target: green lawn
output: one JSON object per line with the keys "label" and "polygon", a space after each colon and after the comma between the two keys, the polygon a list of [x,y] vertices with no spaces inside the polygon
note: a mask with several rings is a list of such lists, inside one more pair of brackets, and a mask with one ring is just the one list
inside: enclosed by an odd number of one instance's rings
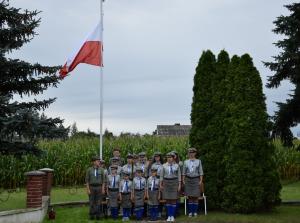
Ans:
{"label": "green lawn", "polygon": [[284,201],[299,200],[300,202],[300,181],[296,181],[298,182],[295,182],[283,185],[281,193],[281,199]]}
{"label": "green lawn", "polygon": [[[52,189],[51,196],[51,203],[67,202],[72,201],[83,201],[87,199],[86,191],[84,187],[75,188],[61,188],[57,187]],[[11,193],[8,200],[6,202],[2,201],[7,199],[7,192],[0,193],[0,211],[14,209],[25,208],[26,204],[26,194],[24,189],[23,189],[17,193]],[[284,183],[281,193],[281,197],[283,201],[300,200],[300,181],[289,183]]]}
{"label": "green lawn", "polygon": [[[281,206],[272,212],[261,214],[242,215],[240,214],[228,214],[220,212],[208,212],[208,216],[201,215],[196,218],[188,218],[183,216],[176,219],[176,222],[186,222],[219,223],[299,223],[300,215],[300,206]],[[77,208],[56,208],[56,221],[49,221],[46,217],[43,223],[53,222],[54,223],[94,222],[98,221],[88,221],[88,207],[79,207]],[[122,222],[120,217],[119,221],[115,221],[108,219],[102,222],[110,223],[115,222],[115,223]]]}

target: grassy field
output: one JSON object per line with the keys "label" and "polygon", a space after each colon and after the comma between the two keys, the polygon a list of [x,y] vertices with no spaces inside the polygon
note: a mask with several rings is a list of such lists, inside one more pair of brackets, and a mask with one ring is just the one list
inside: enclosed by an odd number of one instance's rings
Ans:
{"label": "grassy field", "polygon": [[[300,206],[281,206],[272,212],[260,214],[243,215],[239,214],[228,214],[220,212],[208,212],[208,216],[201,215],[196,218],[189,218],[182,216],[176,219],[176,222],[191,222],[214,223],[299,223],[300,215]],[[79,207],[77,208],[56,208],[56,221],[49,221],[46,217],[43,223],[53,222],[54,223],[65,223],[94,222],[98,221],[88,221],[88,207]],[[121,222],[121,217],[118,221],[114,221],[110,219],[107,219],[100,222],[112,223],[112,222],[116,223]]]}
{"label": "grassy field", "polygon": [[[61,188],[57,187],[52,189],[51,196],[51,203],[67,202],[72,201],[82,201],[87,199],[86,191],[84,187],[74,188]],[[6,200],[7,196],[6,192],[0,194],[0,211],[14,209],[25,208],[26,204],[26,194],[24,189],[23,189],[16,193],[11,193],[8,200],[5,203],[1,200]],[[300,181],[295,182],[286,182],[283,184],[283,188],[281,192],[281,197],[283,201],[300,200]]]}

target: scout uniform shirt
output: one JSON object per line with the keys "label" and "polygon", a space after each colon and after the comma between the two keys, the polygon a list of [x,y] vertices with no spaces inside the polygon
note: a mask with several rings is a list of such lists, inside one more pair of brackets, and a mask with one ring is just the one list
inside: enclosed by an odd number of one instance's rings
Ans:
{"label": "scout uniform shirt", "polygon": [[154,168],[157,169],[157,173],[156,177],[159,178],[160,177],[163,165],[164,164],[162,164],[159,162],[154,162],[151,167],[150,169]]}
{"label": "scout uniform shirt", "polygon": [[127,181],[124,179],[122,179],[119,186],[119,192],[122,193],[131,193],[132,189],[132,181],[128,180]]}
{"label": "scout uniform shirt", "polygon": [[[133,179],[133,178],[135,175],[136,170],[136,166],[135,164],[131,165],[133,164],[128,164],[128,163],[121,168],[121,173],[126,173],[124,172],[129,173],[130,173],[130,174],[129,178],[132,179]],[[132,167],[133,165],[133,169]]]}
{"label": "scout uniform shirt", "polygon": [[87,169],[86,173],[86,177],[85,179],[86,183],[92,186],[99,186],[103,184],[105,182],[104,169],[100,167],[98,168],[91,167]]}
{"label": "scout uniform shirt", "polygon": [[160,181],[163,181],[164,178],[171,179],[178,178],[178,181],[181,181],[181,171],[179,165],[177,163],[173,163],[169,164],[168,162],[164,164],[163,165],[162,170],[160,176]]}
{"label": "scout uniform shirt", "polygon": [[193,159],[189,159],[184,161],[183,170],[183,171],[182,175],[186,175],[186,176],[194,178],[195,177],[203,176],[203,171],[202,167],[201,160],[197,159],[191,160]]}
{"label": "scout uniform shirt", "polygon": [[136,190],[144,190],[146,187],[146,179],[143,177],[134,177],[133,182],[133,189]]}
{"label": "scout uniform shirt", "polygon": [[120,182],[121,178],[120,180],[120,175],[116,175],[118,174],[114,175],[108,175],[107,180],[107,185],[109,189],[119,189]]}

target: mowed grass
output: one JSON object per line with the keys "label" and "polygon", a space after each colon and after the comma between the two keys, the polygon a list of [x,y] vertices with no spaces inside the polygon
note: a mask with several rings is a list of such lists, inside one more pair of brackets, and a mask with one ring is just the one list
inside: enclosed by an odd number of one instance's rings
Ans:
{"label": "mowed grass", "polygon": [[[178,217],[175,222],[192,222],[215,223],[300,223],[300,206],[280,206],[273,211],[269,213],[255,214],[246,215],[238,214],[230,214],[219,212],[208,212],[208,216],[200,215],[196,218],[188,218],[185,216]],[[94,221],[88,220],[88,207],[84,206],[83,207],[71,208],[55,208],[56,215],[56,219],[53,221],[48,220],[47,215],[42,223],[54,222],[52,223],[63,223],[86,222],[104,222],[109,223],[116,222],[114,223],[122,222],[120,217],[118,221],[114,221],[110,219],[101,219],[101,221]]]}
{"label": "mowed grass", "polygon": [[[284,201],[291,201],[296,200],[300,201],[300,181],[296,181],[298,182],[295,182],[283,185],[281,192],[281,199]],[[300,223],[300,220],[299,221]]]}
{"label": "mowed grass", "polygon": [[[73,188],[57,187],[52,189],[51,194],[51,204],[56,203],[76,201],[87,201],[88,197],[86,193],[86,188],[82,186],[83,187]],[[26,207],[26,194],[25,189],[22,189],[18,192],[10,193],[7,201],[6,201],[8,194],[5,192],[0,193],[0,211],[24,208]],[[291,201],[295,200],[300,201],[300,181],[294,182],[284,183],[281,193],[281,197],[283,201]]]}

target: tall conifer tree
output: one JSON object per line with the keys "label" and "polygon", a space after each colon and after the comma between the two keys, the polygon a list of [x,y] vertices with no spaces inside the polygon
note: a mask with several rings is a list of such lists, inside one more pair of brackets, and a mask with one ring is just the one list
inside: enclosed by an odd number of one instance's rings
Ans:
{"label": "tall conifer tree", "polygon": [[224,194],[224,200],[222,206],[225,210],[232,212],[249,213],[258,211],[269,208],[276,204],[279,200],[280,185],[277,170],[273,160],[274,152],[274,148],[269,144],[268,125],[268,117],[266,111],[265,98],[262,89],[262,83],[259,73],[254,66],[251,58],[247,53],[240,58],[233,56],[229,70],[228,83],[227,91],[229,91],[227,95],[229,98],[227,106],[227,118],[225,122],[227,126],[228,135],[227,144],[227,149],[225,158],[226,162],[226,172]]}
{"label": "tall conifer tree", "polygon": [[277,103],[279,109],[276,113],[275,111],[274,122],[275,120],[273,134],[275,136],[280,136],[286,146],[292,146],[293,135],[290,128],[296,126],[300,121],[300,56],[300,3],[294,3],[285,7],[292,13],[287,16],[281,16],[277,18],[274,23],[276,27],[273,32],[277,34],[284,35],[284,39],[278,41],[275,45],[282,50],[279,55],[274,57],[275,61],[266,63],[264,64],[276,73],[274,75],[269,77],[267,87],[272,88],[278,88],[283,80],[289,80],[295,87],[289,99],[284,103]]}
{"label": "tall conifer tree", "polygon": [[56,87],[59,81],[56,73],[59,67],[43,66],[37,63],[33,64],[17,59],[8,59],[6,55],[15,50],[19,50],[22,46],[30,41],[36,34],[34,30],[39,26],[40,20],[38,17],[38,11],[22,11],[13,7],[10,7],[8,1],[0,1],[0,96],[0,153],[5,154],[11,154],[38,153],[39,151],[35,144],[37,138],[51,137],[66,137],[68,132],[62,125],[62,121],[58,118],[53,119],[45,117],[44,115],[40,116],[37,112],[48,107],[56,99],[51,99],[39,101],[35,99],[29,102],[23,102],[19,103],[12,100],[14,95],[25,96],[34,96],[42,93],[49,87]]}

